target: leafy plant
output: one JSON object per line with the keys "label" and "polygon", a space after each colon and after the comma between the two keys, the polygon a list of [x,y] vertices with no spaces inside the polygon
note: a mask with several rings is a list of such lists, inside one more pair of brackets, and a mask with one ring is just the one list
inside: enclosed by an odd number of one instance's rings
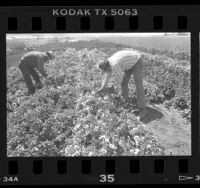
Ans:
{"label": "leafy plant", "polygon": [[[94,94],[100,88],[102,76],[101,72],[96,67],[96,62],[101,59],[123,48],[123,46],[95,44],[96,48],[81,48],[81,42],[80,45],[56,52],[56,58],[46,65],[46,70],[50,76],[47,81],[43,80],[43,88],[39,90],[32,96],[26,96],[26,87],[21,75],[17,68],[11,66],[7,71],[7,134],[8,156],[12,157],[21,156],[123,156],[152,155],[166,155],[168,151],[164,148],[152,134],[146,125],[139,121],[133,112],[133,104],[137,101],[134,94],[130,99],[130,103],[125,102],[123,98],[118,94],[119,88],[109,86],[105,91],[102,96]],[[159,53],[153,49],[149,49],[144,52],[143,60],[145,65],[144,74],[144,84],[147,104],[162,104],[167,108],[173,106],[182,111],[183,116],[190,119],[190,109],[191,105],[190,88],[190,73],[188,69],[178,66],[180,57],[166,51]],[[131,93],[135,93],[135,87],[132,78],[129,87],[130,87]]]}

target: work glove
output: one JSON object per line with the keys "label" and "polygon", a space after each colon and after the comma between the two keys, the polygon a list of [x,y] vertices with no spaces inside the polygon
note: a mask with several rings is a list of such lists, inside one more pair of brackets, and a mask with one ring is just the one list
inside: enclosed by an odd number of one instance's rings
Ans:
{"label": "work glove", "polygon": [[35,88],[40,89],[42,88],[42,84],[43,83],[39,82],[37,84],[36,82]]}
{"label": "work glove", "polygon": [[100,95],[104,92],[105,89],[103,88],[99,89],[95,94]]}
{"label": "work glove", "polygon": [[55,80],[54,76],[49,75],[49,76],[46,77],[46,80],[53,81],[51,82],[55,81]]}

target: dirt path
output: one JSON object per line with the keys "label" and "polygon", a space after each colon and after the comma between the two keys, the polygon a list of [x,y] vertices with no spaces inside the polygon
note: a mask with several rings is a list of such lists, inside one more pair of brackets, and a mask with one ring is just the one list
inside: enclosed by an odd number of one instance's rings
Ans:
{"label": "dirt path", "polygon": [[181,117],[180,112],[173,108],[167,109],[161,105],[155,105],[153,106],[149,106],[148,109],[149,113],[146,119],[143,120],[143,121],[157,138],[160,142],[171,154],[172,155],[191,155],[191,126],[190,122],[187,122],[187,120]]}

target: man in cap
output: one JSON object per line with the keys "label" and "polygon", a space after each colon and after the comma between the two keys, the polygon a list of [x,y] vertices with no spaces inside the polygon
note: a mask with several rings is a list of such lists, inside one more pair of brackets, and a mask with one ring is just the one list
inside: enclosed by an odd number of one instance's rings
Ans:
{"label": "man in cap", "polygon": [[111,77],[112,73],[114,74],[116,83],[120,86],[121,86],[121,93],[127,102],[128,100],[129,93],[128,84],[130,78],[133,74],[136,87],[137,95],[137,105],[140,110],[139,114],[140,118],[141,119],[145,117],[147,113],[147,111],[145,103],[145,91],[144,91],[142,74],[143,68],[143,63],[141,58],[141,54],[137,51],[131,50],[123,50],[117,52],[109,58],[99,62],[98,67],[106,73],[106,75],[102,83],[102,87],[101,88],[97,93],[98,93],[102,92],[108,83]]}
{"label": "man in cap", "polygon": [[[42,88],[42,84],[37,73],[35,69],[36,69],[40,72],[43,77],[47,78],[48,75],[47,74],[44,70],[44,63],[48,62],[55,57],[52,51],[45,52],[33,51],[22,56],[19,66],[18,66],[23,76],[23,77],[28,89],[28,95],[32,94],[35,92],[35,88],[39,88],[38,89]],[[34,87],[31,77],[35,80],[36,84],[35,87]]]}

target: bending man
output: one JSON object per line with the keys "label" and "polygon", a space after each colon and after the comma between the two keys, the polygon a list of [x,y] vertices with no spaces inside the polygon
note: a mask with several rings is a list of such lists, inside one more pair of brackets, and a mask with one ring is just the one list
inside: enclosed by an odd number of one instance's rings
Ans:
{"label": "bending man", "polygon": [[[42,88],[42,85],[38,75],[35,69],[39,69],[38,70],[42,75],[43,77],[47,78],[48,75],[47,74],[44,70],[44,63],[45,63],[54,58],[54,55],[52,51],[44,52],[32,51],[22,56],[19,66],[19,68],[23,76],[23,77],[28,89],[28,95],[32,94],[35,92],[35,87],[39,88]],[[34,80],[35,80],[36,84],[34,88],[34,86],[33,83],[31,79],[31,75]]]}
{"label": "bending man", "polygon": [[103,80],[101,89],[97,92],[100,92],[104,90],[110,79],[113,71],[115,78],[116,82],[120,87],[121,85],[121,93],[124,98],[128,101],[129,92],[128,85],[131,76],[133,74],[136,87],[137,97],[137,104],[140,109],[140,115],[139,113],[140,118],[144,118],[146,116],[147,112],[146,106],[145,103],[145,94],[143,84],[142,72],[143,70],[143,62],[142,62],[140,53],[136,51],[130,50],[121,50],[123,51],[119,51],[113,55],[109,58],[99,62],[98,67],[106,73],[105,79]]}

